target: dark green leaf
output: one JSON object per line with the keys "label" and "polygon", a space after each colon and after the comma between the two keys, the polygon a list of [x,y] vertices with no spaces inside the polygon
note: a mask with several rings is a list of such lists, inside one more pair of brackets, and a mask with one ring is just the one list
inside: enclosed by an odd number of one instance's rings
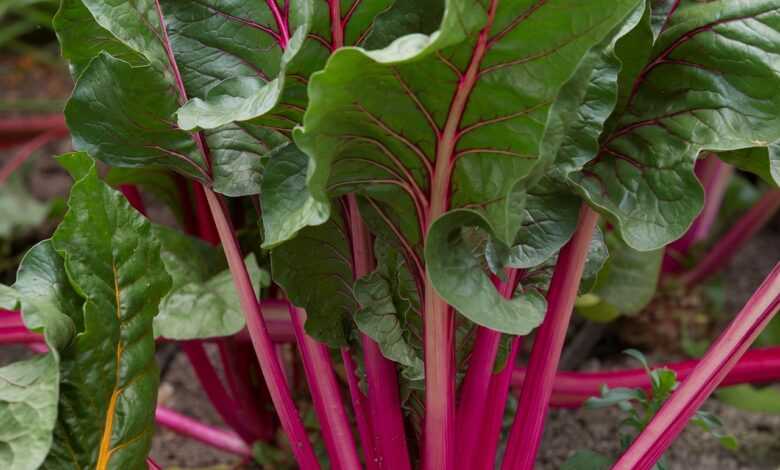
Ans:
{"label": "dark green leaf", "polygon": [[352,320],[352,316],[358,309],[352,290],[353,276],[350,250],[343,220],[335,214],[325,224],[305,228],[293,239],[275,248],[271,254],[273,279],[283,288],[292,303],[307,310],[306,330],[309,335],[334,347],[346,345]]}

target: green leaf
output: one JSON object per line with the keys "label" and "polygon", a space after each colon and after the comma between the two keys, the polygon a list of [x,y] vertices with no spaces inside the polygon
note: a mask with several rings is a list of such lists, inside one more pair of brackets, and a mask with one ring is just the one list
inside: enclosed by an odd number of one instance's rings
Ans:
{"label": "green leaf", "polygon": [[[302,127],[294,131],[295,142],[313,159],[308,182],[314,198],[322,202],[348,192],[357,192],[386,208],[390,220],[400,220],[398,230],[408,239],[421,238],[416,218],[426,205],[435,167],[452,161],[451,184],[446,188],[452,208],[478,208],[497,229],[507,226],[506,199],[515,186],[536,164],[545,121],[555,96],[574,71],[582,55],[628,15],[639,2],[635,0],[576,2],[572,0],[551,0],[539,5],[529,0],[504,1],[495,12],[486,11],[485,3],[472,0],[449,0],[439,30],[431,35],[413,34],[399,38],[384,49],[372,51],[348,47],[335,52],[323,70],[313,75],[309,84],[310,103]],[[400,201],[405,201],[403,213],[397,213]]]}
{"label": "green leaf", "polygon": [[735,151],[718,153],[718,157],[727,162],[743,170],[756,174],[769,184],[775,188],[780,187],[780,143],[776,142],[765,146]]}
{"label": "green leaf", "polygon": [[264,175],[261,193],[263,211],[262,216],[264,233],[263,248],[271,248],[293,237],[298,231],[307,226],[319,225],[327,221],[328,211],[326,206],[312,198],[306,186],[306,178],[309,159],[293,144],[289,144],[276,150],[272,155]]}
{"label": "green leaf", "polygon": [[600,397],[591,397],[586,400],[585,405],[587,408],[596,409],[617,405],[623,402],[641,401],[646,399],[646,396],[643,391],[637,389],[621,388],[614,388],[610,389],[605,386],[602,389]]}
{"label": "green leaf", "polygon": [[600,454],[586,450],[579,450],[560,467],[560,470],[608,470],[612,464],[612,460]]}
{"label": "green leaf", "polygon": [[63,57],[70,63],[72,75],[78,78],[92,59],[102,51],[106,51],[113,56],[134,65],[142,65],[147,62],[140,54],[124,44],[97,23],[82,0],[61,0],[59,9],[53,20],[53,25],[59,41]]}
{"label": "green leaf", "polygon": [[772,387],[759,388],[746,384],[717,389],[716,395],[719,400],[734,407],[742,410],[761,413],[780,414],[780,391]]}
{"label": "green leaf", "polygon": [[357,301],[362,307],[355,315],[355,323],[362,332],[377,342],[384,356],[402,365],[402,374],[408,381],[420,381],[425,376],[422,355],[420,302],[415,281],[408,269],[405,261],[399,253],[385,244],[378,241],[375,247],[375,255],[377,259],[377,270],[355,281],[354,291]]}
{"label": "green leaf", "polygon": [[46,218],[48,211],[48,207],[34,198],[26,188],[22,179],[18,174],[14,174],[0,185],[0,239],[9,239],[20,235],[40,225]]}
{"label": "green leaf", "polygon": [[652,30],[654,38],[658,37],[668,24],[671,17],[680,5],[681,0],[652,0],[651,4],[652,12]]}
{"label": "green leaf", "polygon": [[11,310],[17,309],[18,301],[18,293],[12,288],[2,284],[0,284],[0,309]]}
{"label": "green leaf", "polygon": [[77,180],[71,191],[68,212],[52,238],[53,247],[63,258],[72,287],[84,298],[83,327],[68,347],[61,351],[60,371],[62,384],[57,428],[52,450],[42,468],[82,467],[143,468],[153,435],[157,385],[159,380],[154,354],[152,323],[160,301],[167,292],[171,281],[160,258],[160,246],[152,231],[150,222],[133,209],[122,195],[98,179],[94,162],[84,153],[65,156],[61,159]]}
{"label": "green leaf", "polygon": [[636,314],[649,304],[655,294],[658,282],[663,254],[663,250],[656,250],[643,252],[635,250],[627,245],[614,234],[610,233],[606,238],[609,251],[609,258],[598,274],[590,295],[597,297],[599,301],[587,306],[578,306],[578,312],[587,317],[611,316],[605,312],[616,312],[621,314],[630,315]]}
{"label": "green leaf", "polygon": [[776,20],[780,12],[772,0],[758,0],[751,2],[718,1],[688,6],[673,15],[666,30],[659,38],[648,62],[635,77],[625,112],[614,119],[616,129],[603,138],[599,154],[579,172],[569,176],[580,192],[614,224],[629,246],[641,250],[656,249],[681,236],[701,209],[703,201],[703,191],[693,172],[693,163],[701,150],[724,151],[766,145],[780,138],[780,97],[771,91],[780,86],[780,76],[770,59],[780,36]]}
{"label": "green leaf", "polygon": [[128,167],[163,166],[208,183],[210,179],[205,169],[205,163],[191,136],[171,125],[172,116],[178,106],[176,95],[171,93],[171,84],[152,67],[134,67],[105,53],[100,53],[83,72],[65,109],[65,115],[73,139],[74,147],[95,156],[110,165]]}
{"label": "green leaf", "polygon": [[0,368],[0,467],[10,470],[33,470],[39,468],[49,451],[52,441],[52,434],[57,418],[57,405],[59,389],[59,376],[55,354],[47,354]]}
{"label": "green leaf", "polygon": [[426,267],[429,280],[440,295],[460,313],[474,323],[505,333],[519,335],[527,334],[541,323],[546,307],[545,299],[534,289],[510,300],[504,299],[497,291],[484,271],[480,258],[473,256],[473,248],[464,236],[463,229],[467,227],[479,228],[493,238],[495,232],[486,219],[476,211],[461,209],[452,211],[435,220],[429,229],[425,252]]}
{"label": "green leaf", "polygon": [[[197,278],[173,287],[171,291],[160,304],[160,312],[154,319],[155,335],[175,340],[189,340],[233,335],[245,326],[245,320],[239,304],[239,298],[231,274],[227,269],[210,278]],[[245,261],[257,296],[260,288],[268,286],[270,282],[269,274],[258,266],[254,255],[250,255]],[[163,252],[166,267],[170,265]],[[193,257],[193,251],[188,255]]]}
{"label": "green leaf", "polygon": [[339,215],[333,214],[329,221],[321,225],[305,228],[293,239],[275,248],[271,253],[273,279],[284,289],[291,302],[307,311],[306,332],[316,339],[333,347],[346,346],[353,314],[358,309],[352,290],[353,277],[350,248],[344,222]]}

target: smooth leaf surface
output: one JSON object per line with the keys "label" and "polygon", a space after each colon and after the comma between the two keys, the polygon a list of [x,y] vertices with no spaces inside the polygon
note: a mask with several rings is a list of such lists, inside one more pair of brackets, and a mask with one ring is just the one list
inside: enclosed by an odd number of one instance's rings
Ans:
{"label": "smooth leaf surface", "polygon": [[84,298],[83,327],[68,347],[61,352],[61,390],[59,414],[54,446],[42,468],[83,467],[112,468],[145,468],[154,428],[154,413],[159,376],[154,356],[152,321],[162,297],[167,293],[171,281],[160,258],[160,246],[152,232],[150,223],[130,206],[125,197],[98,179],[93,161],[84,154],[71,154],[61,159],[77,180],[71,191],[68,212],[52,238],[54,249],[63,257],[68,276],[75,290]]}
{"label": "smooth leaf surface", "polygon": [[600,454],[590,451],[584,450],[586,451],[578,451],[561,466],[560,470],[608,470],[612,464],[612,460]]}
{"label": "smooth leaf surface", "polygon": [[443,298],[447,300],[461,314],[476,324],[498,331],[510,334],[521,335],[527,334],[541,323],[546,307],[546,300],[535,289],[509,300],[504,299],[494,287],[477,257],[473,256],[472,248],[464,237],[463,229],[467,227],[478,228],[492,235],[493,230],[484,217],[477,212],[462,209],[449,212],[434,222],[430,228],[425,250],[426,266],[429,280]]}

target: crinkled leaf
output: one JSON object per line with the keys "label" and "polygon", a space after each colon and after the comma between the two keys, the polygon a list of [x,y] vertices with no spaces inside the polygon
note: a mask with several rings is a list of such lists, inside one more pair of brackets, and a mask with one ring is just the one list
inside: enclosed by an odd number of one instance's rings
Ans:
{"label": "crinkled leaf", "polygon": [[375,271],[357,280],[354,287],[356,300],[362,307],[355,315],[355,323],[362,332],[377,342],[384,356],[402,365],[403,376],[409,381],[419,381],[423,379],[424,371],[422,357],[420,304],[415,281],[406,266],[405,260],[393,249],[378,241],[375,250],[378,265]]}
{"label": "crinkled leaf", "polygon": [[377,16],[373,23],[373,27],[362,46],[368,49],[378,49],[386,47],[396,39],[405,35],[415,33],[430,34],[434,32],[440,24],[444,9],[444,3],[440,0],[395,0],[390,8]]}
{"label": "crinkled leaf", "polygon": [[344,222],[338,214],[333,214],[328,222],[321,225],[305,228],[293,239],[275,248],[271,253],[273,279],[284,289],[291,302],[307,311],[306,332],[313,337],[334,347],[346,345],[353,313],[357,310],[357,304],[354,298],[352,289],[353,277],[350,248]]}
{"label": "crinkled leaf", "polygon": [[541,323],[546,307],[545,299],[535,290],[531,290],[513,299],[504,299],[495,288],[483,268],[483,263],[473,252],[473,248],[464,235],[463,229],[469,227],[479,228],[490,236],[494,235],[493,229],[484,217],[476,211],[461,209],[449,212],[435,221],[429,229],[425,252],[426,267],[429,280],[440,295],[461,314],[476,324],[509,334],[522,335],[527,334]]}
{"label": "crinkled leaf", "polygon": [[50,349],[48,354],[0,368],[0,465],[11,470],[37,469],[45,459],[52,445],[53,433],[57,419],[60,377],[59,366],[60,352],[66,348],[76,333],[76,325],[81,325],[81,309],[83,301],[71,287],[62,260],[47,239],[33,247],[22,260],[14,287],[0,286],[0,297],[6,297],[11,302],[0,300],[2,308],[14,308],[20,303],[25,324],[30,330],[42,333]]}
{"label": "crinkled leaf", "polygon": [[389,214],[389,219],[406,219],[397,230],[408,238],[420,238],[412,197],[423,211],[437,164],[440,179],[450,171],[445,161],[453,162],[452,185],[435,191],[450,190],[449,199],[453,208],[472,207],[480,209],[497,229],[506,226],[506,197],[517,181],[529,173],[536,161],[548,111],[557,93],[575,69],[584,52],[597,43],[637,5],[638,1],[590,1],[553,0],[541,3],[525,0],[502,2],[495,11],[483,2],[471,0],[448,0],[440,29],[430,36],[414,34],[400,38],[382,50],[368,51],[352,47],[336,50],[323,71],[313,75],[309,83],[310,101],[303,128],[295,131],[296,144],[313,159],[309,183],[313,196],[322,202],[346,192],[356,192],[381,202],[389,213],[406,201],[402,214]]}
{"label": "crinkled leaf", "polygon": [[759,176],[766,182],[774,187],[780,187],[780,143],[776,142],[766,146],[727,152],[722,152],[718,154],[721,159],[741,169],[755,174]]}
{"label": "crinkled leaf", "polygon": [[35,358],[19,362],[0,368],[0,467],[9,470],[35,470],[41,465],[49,451],[52,441],[52,434],[57,418],[57,407],[59,388],[58,362],[54,354],[47,354]]}
{"label": "crinkled leaf", "polygon": [[68,347],[61,352],[62,383],[58,421],[52,450],[42,468],[82,467],[143,468],[153,435],[157,387],[159,380],[154,354],[152,323],[160,301],[167,292],[171,281],[160,258],[159,242],[154,236],[149,221],[133,209],[122,195],[98,179],[94,162],[83,153],[67,155],[62,160],[77,180],[71,191],[68,212],[52,238],[53,247],[63,257],[68,276],[75,290],[84,298],[83,327]]}
{"label": "crinkled leaf", "polygon": [[14,174],[0,185],[0,239],[7,239],[21,234],[41,224],[45,219],[48,213],[48,209],[46,205],[36,200],[25,187],[23,180],[18,174]]}
{"label": "crinkled leaf", "polygon": [[672,16],[667,28],[656,43],[650,59],[634,80],[625,113],[615,119],[615,130],[603,138],[599,154],[580,172],[569,176],[582,194],[616,226],[630,247],[643,250],[655,249],[681,236],[702,207],[703,191],[693,172],[694,161],[700,151],[706,149],[721,151],[766,145],[780,138],[780,96],[773,92],[780,84],[780,76],[771,57],[780,43],[780,11],[773,0],[759,0],[750,2],[715,1],[686,7]]}
{"label": "crinkled leaf", "polygon": [[629,247],[613,233],[609,233],[606,238],[609,254],[609,258],[598,274],[597,279],[590,293],[595,299],[594,305],[584,306],[578,306],[578,312],[587,317],[595,316],[600,317],[607,315],[602,310],[629,315],[636,314],[649,304],[655,294],[658,282],[663,254],[663,250],[657,250],[642,252]]}
{"label": "crinkled leaf", "polygon": [[328,218],[327,206],[312,198],[306,185],[306,178],[309,159],[292,143],[277,149],[272,155],[264,174],[261,194],[263,211],[262,215],[264,233],[263,248],[270,248],[292,237],[303,227],[323,224]]}

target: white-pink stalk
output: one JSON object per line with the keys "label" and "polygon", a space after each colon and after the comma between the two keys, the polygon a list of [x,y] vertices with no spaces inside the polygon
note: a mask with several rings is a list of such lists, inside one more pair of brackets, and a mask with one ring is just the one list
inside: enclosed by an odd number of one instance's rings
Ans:
{"label": "white-pink stalk", "polygon": [[326,346],[306,334],[304,330],[304,322],[307,314],[301,309],[290,306],[290,314],[297,339],[299,350],[315,410],[320,422],[323,437],[332,467],[336,470],[357,470],[361,468],[354,440],[339,390],[339,386],[334,373],[329,352]]}
{"label": "white-pink stalk", "polygon": [[735,365],[764,328],[780,308],[780,263],[778,263],[724,332],[710,347],[708,351],[691,374],[671,396],[631,445],[615,464],[612,470],[649,470],[657,461],[673,441],[685,427],[696,411]]}
{"label": "white-pink stalk", "polygon": [[244,457],[252,457],[252,452],[250,446],[243,441],[240,436],[232,431],[211,426],[203,423],[162,406],[158,406],[155,413],[155,417],[157,424],[179,434],[201,442],[215,448]]}
{"label": "white-pink stalk", "polygon": [[589,247],[598,219],[598,214],[586,205],[582,205],[578,227],[573,237],[560,252],[551,283],[547,295],[548,307],[544,321],[536,334],[528,368],[527,379],[523,386],[518,409],[510,434],[502,470],[532,470],[541,439],[554,381],[567,329],[577,295]]}

